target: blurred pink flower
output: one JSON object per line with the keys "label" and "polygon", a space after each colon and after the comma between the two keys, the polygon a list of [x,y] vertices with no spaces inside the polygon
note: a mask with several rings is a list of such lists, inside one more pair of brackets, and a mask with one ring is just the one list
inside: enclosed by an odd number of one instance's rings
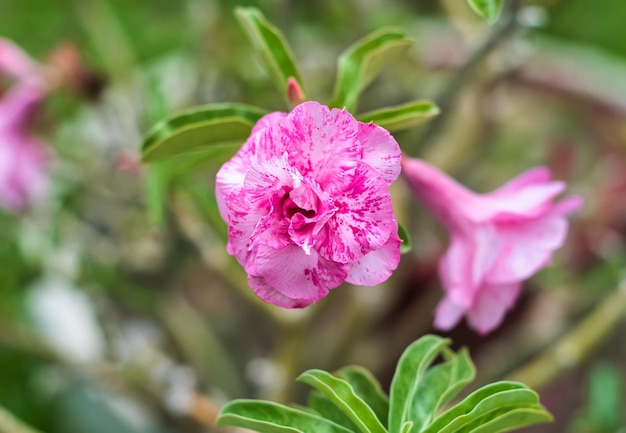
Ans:
{"label": "blurred pink flower", "polygon": [[37,65],[16,46],[9,41],[0,38],[0,73],[5,73],[14,77],[16,81],[12,88],[0,98],[0,205],[10,211],[17,211],[23,208],[33,200],[43,195],[47,188],[48,180],[45,172],[46,160],[46,148],[29,133],[29,127],[34,113],[45,97],[46,90]]}
{"label": "blurred pink flower", "polygon": [[400,242],[388,187],[399,176],[401,154],[397,143],[387,131],[375,125],[358,122],[346,110],[330,109],[315,102],[304,102],[289,113],[274,112],[260,119],[249,138],[237,154],[221,168],[217,175],[217,196],[221,214],[228,225],[229,239],[227,249],[245,268],[250,286],[258,296],[267,302],[287,308],[302,308],[327,295],[329,291],[345,281],[361,285],[375,285],[386,280],[397,266],[400,258]]}
{"label": "blurred pink flower", "polygon": [[404,157],[402,163],[403,174],[412,192],[450,232],[450,245],[439,264],[439,272],[445,294],[436,311],[435,327],[449,331],[465,314],[470,327],[482,334],[490,332],[500,324],[505,314],[514,304],[519,294],[522,282],[550,263],[553,252],[564,244],[568,227],[566,215],[581,208],[582,200],[577,195],[553,204],[553,199],[567,187],[563,182],[550,181],[550,172],[545,168],[535,168],[527,171],[491,193],[480,195],[467,189],[434,167],[421,160]]}

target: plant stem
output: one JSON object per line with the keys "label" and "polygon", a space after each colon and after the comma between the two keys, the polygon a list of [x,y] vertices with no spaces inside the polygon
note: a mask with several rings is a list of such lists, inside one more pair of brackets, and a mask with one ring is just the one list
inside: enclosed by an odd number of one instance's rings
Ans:
{"label": "plant stem", "polygon": [[626,280],[616,290],[612,292],[583,319],[576,327],[532,361],[512,373],[508,379],[522,382],[534,389],[540,389],[565,370],[577,366],[592,354],[594,350],[626,316]]}
{"label": "plant stem", "polygon": [[18,419],[5,409],[0,406],[0,433],[41,433],[40,431],[26,424]]}
{"label": "plant stem", "polygon": [[442,113],[430,121],[426,127],[424,132],[420,139],[416,149],[421,149],[434,139],[445,126],[449,118],[452,107],[454,107],[460,93],[464,86],[474,74],[475,70],[492,51],[510,35],[516,30],[517,26],[516,12],[519,8],[521,0],[511,0],[505,3],[506,8],[503,12],[501,18],[494,29],[470,57],[442,94],[437,98],[436,102]]}

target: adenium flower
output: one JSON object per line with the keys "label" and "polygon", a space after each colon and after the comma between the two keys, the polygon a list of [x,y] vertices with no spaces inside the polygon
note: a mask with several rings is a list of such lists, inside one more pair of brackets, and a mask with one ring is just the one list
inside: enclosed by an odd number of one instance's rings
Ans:
{"label": "adenium flower", "polygon": [[467,189],[434,167],[421,160],[404,157],[402,163],[403,174],[412,192],[437,219],[448,229],[450,236],[449,248],[439,262],[439,273],[445,293],[436,310],[435,327],[444,330],[452,329],[465,315],[470,327],[482,334],[490,332],[500,324],[505,314],[514,304],[520,292],[522,282],[550,263],[552,253],[564,243],[568,227],[566,215],[578,209],[583,202],[576,195],[553,204],[553,199],[567,188],[563,182],[551,181],[549,171],[542,167],[530,169],[491,193],[480,195]]}
{"label": "adenium flower", "polygon": [[46,153],[43,145],[33,137],[28,130],[34,113],[44,99],[46,92],[44,84],[40,78],[37,66],[18,48],[9,41],[0,39],[0,71],[14,76],[16,82],[10,90],[1,97],[0,102],[0,205],[10,211],[20,210],[33,200],[39,197],[46,191],[48,182],[45,172]]}
{"label": "adenium flower", "polygon": [[377,125],[358,122],[346,110],[330,109],[316,102],[305,102],[295,107],[290,113],[275,112],[262,117],[253,129],[251,135],[236,155],[220,169],[217,175],[216,193],[221,215],[228,225],[229,240],[227,249],[246,270],[250,287],[264,301],[288,308],[302,308],[322,298],[345,281],[359,285],[376,285],[386,280],[397,266],[400,258],[400,242],[388,187],[399,176],[401,154],[398,144],[388,132]]}

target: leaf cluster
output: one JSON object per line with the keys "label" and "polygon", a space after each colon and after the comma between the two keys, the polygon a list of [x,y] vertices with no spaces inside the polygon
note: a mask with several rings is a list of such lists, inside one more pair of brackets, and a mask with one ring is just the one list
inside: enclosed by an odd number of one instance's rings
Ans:
{"label": "leaf cluster", "polygon": [[[448,407],[449,402],[475,377],[475,369],[466,349],[453,352],[449,347],[450,341],[434,335],[427,335],[416,341],[407,348],[399,360],[392,382],[389,397],[385,394],[377,380],[365,369],[353,366],[342,368],[334,374],[315,369],[305,372],[297,379],[314,387],[306,407],[296,408],[262,400],[234,400],[223,407],[217,425],[242,427],[264,433],[308,433],[313,432],[350,433],[497,433],[551,421],[552,417],[539,402],[537,394],[521,383],[505,381],[489,384],[475,391],[455,405]],[[442,362],[434,364],[441,357]]]}

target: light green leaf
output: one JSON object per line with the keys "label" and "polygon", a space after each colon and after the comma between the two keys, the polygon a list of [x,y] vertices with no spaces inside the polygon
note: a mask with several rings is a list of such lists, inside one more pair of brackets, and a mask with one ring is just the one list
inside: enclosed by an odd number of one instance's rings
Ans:
{"label": "light green leaf", "polygon": [[398,223],[398,235],[402,242],[400,245],[400,248],[401,254],[405,254],[411,251],[412,249],[412,244],[410,236],[408,232],[405,227],[401,224]]}
{"label": "light green leaf", "polygon": [[393,433],[400,432],[403,424],[407,421],[411,421],[410,417],[412,408],[415,403],[415,399],[420,397],[417,391],[427,369],[438,355],[449,345],[449,340],[433,335],[426,335],[413,343],[406,349],[400,358],[391,384],[389,422],[389,431]]}
{"label": "light green leaf", "polygon": [[443,353],[446,361],[427,370],[416,391],[416,397],[410,409],[409,418],[414,421],[415,427],[418,432],[431,423],[439,409],[449,401],[468,383],[475,378],[475,369],[466,349],[463,349],[457,354],[446,348]]}
{"label": "light green leaf", "polygon": [[470,425],[457,432],[464,431],[475,433],[496,433],[508,431],[532,425],[551,422],[553,419],[551,415],[542,408],[538,409],[534,408],[520,408],[522,409],[503,410],[501,414],[491,414],[483,419],[478,419]]}
{"label": "light green leaf", "polygon": [[349,366],[341,369],[337,372],[337,376],[346,380],[352,387],[356,395],[362,399],[375,413],[382,425],[386,427],[388,419],[389,405],[389,399],[382,389],[381,385],[373,375],[367,369],[357,366]]}
{"label": "light green leaf", "polygon": [[401,433],[410,433],[414,426],[414,422],[412,421],[406,421],[402,426]]}
{"label": "light green leaf", "polygon": [[355,111],[360,94],[366,87],[378,74],[381,68],[393,58],[403,53],[413,42],[406,38],[404,31],[398,29],[386,28],[373,33],[358,41],[341,54],[338,60],[338,68],[333,100],[330,106],[344,108],[351,112]]}
{"label": "light green leaf", "polygon": [[219,415],[216,426],[230,426],[239,427],[256,431],[260,433],[307,433],[315,431],[317,433],[354,433],[347,429],[330,421],[316,415],[275,403],[257,400],[234,400],[224,406]]}
{"label": "light green leaf", "polygon": [[235,9],[235,14],[258,54],[264,63],[270,75],[277,85],[279,90],[284,94],[287,99],[287,88],[288,80],[291,76],[296,79],[303,90],[303,82],[299,71],[296,64],[295,58],[286,40],[280,31],[269,22],[257,8],[249,7],[239,7]]}
{"label": "light green leaf", "polygon": [[365,113],[358,116],[358,120],[362,122],[372,122],[381,127],[391,132],[407,129],[421,124],[440,113],[439,109],[432,101],[416,101],[408,103],[385,108]]}
{"label": "light green leaf", "polygon": [[359,429],[362,433],[386,433],[386,430],[377,417],[373,410],[355,393],[353,388],[347,381],[338,378],[322,370],[313,369],[304,372],[298,377],[298,381],[306,383],[312,386],[321,392],[333,402]]}
{"label": "light green leaf", "polygon": [[[462,402],[440,415],[426,428],[421,431],[425,433],[450,433],[469,432],[474,427],[487,422],[515,410],[522,409],[529,409],[535,411],[545,411],[540,405],[537,394],[521,383],[503,381],[484,386],[467,397]],[[550,415],[546,412],[546,417],[550,420]]]}
{"label": "light green leaf", "polygon": [[493,23],[498,17],[502,9],[503,0],[468,0],[469,4],[474,11],[490,23]]}
{"label": "light green leaf", "polygon": [[185,154],[195,153],[202,154],[204,158],[222,157],[226,154],[232,156],[249,136],[253,126],[266,112],[258,108],[241,104],[216,104],[196,108],[174,116],[161,122],[154,127],[145,139],[142,148],[142,161],[147,162],[162,160]]}

